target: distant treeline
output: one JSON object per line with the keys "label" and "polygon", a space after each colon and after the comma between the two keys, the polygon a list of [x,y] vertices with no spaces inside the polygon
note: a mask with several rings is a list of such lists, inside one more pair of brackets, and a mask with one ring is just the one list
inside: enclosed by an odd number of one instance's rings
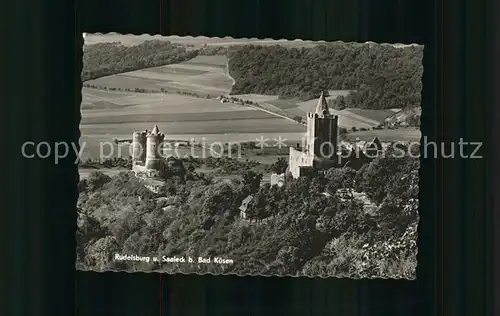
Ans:
{"label": "distant treeline", "polygon": [[166,88],[155,89],[137,88],[139,87],[133,88],[109,87],[104,85],[100,85],[85,83],[83,83],[82,86],[88,88],[110,91],[128,92],[141,93],[148,93],[152,94],[156,93],[171,94],[175,94],[186,95],[198,98],[205,98],[210,99],[208,98],[216,97],[216,94],[204,94],[192,92],[177,90],[170,90]]}
{"label": "distant treeline", "polygon": [[398,48],[388,45],[373,45],[353,43],[332,43],[310,48],[287,48],[279,45],[271,46],[242,45],[226,47],[207,46],[197,50],[164,41],[153,40],[134,46],[125,46],[118,43],[105,43],[95,44],[84,47],[82,81],[124,72],[182,62],[200,55],[227,55],[229,59],[229,72],[235,81],[231,94],[248,94],[252,93],[278,95],[282,98],[298,98],[304,100],[317,98],[323,89],[334,90],[352,90],[349,95],[333,100],[336,109],[349,108],[383,109],[396,108],[411,108],[420,106],[422,85],[421,80],[423,69],[422,65],[423,47],[413,46]]}
{"label": "distant treeline", "polygon": [[105,76],[146,68],[181,62],[196,57],[198,54],[196,50],[188,50],[183,46],[173,44],[167,41],[162,41],[155,40],[151,41],[147,41],[135,46],[125,46],[118,43],[100,43],[87,46],[84,47],[82,76],[82,81],[90,80]]}
{"label": "distant treeline", "polygon": [[398,48],[387,45],[372,45],[352,43],[332,43],[311,48],[287,48],[280,46],[261,46],[247,45],[230,51],[229,70],[230,74],[236,81],[231,93],[236,94],[258,93],[263,94],[278,95],[283,98],[299,98],[303,100],[316,99],[324,89],[333,90],[355,90],[350,94],[338,101],[344,103],[339,107],[351,107],[373,109],[403,108],[420,106],[423,68],[422,64],[423,48],[414,46]]}

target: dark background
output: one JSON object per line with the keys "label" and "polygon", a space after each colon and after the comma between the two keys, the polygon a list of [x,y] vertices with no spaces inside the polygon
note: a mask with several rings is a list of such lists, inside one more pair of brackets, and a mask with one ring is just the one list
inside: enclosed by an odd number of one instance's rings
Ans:
{"label": "dark background", "polygon": [[[495,37],[491,14],[498,11],[479,0],[370,0],[210,0],[154,0],[80,0],[74,3],[68,0],[10,0],[10,4],[3,7],[0,19],[6,38],[2,40],[2,74],[2,136],[1,175],[6,177],[0,199],[4,207],[0,221],[2,236],[0,258],[2,265],[0,283],[6,288],[0,294],[0,315],[19,315],[221,315],[483,315],[492,311],[492,218],[494,206],[491,176],[496,172],[493,158],[492,125],[498,130],[498,110],[493,111],[495,81],[486,77],[494,69],[492,44],[486,40]],[[22,159],[19,148],[24,141],[75,141],[79,138],[80,105],[81,32],[113,32],[138,34],[190,35],[357,41],[425,44],[422,134],[435,141],[483,141],[482,160],[427,160],[422,162],[418,281],[410,281],[245,277],[74,272],[77,188],[78,172],[72,156],[56,166],[51,159]]]}

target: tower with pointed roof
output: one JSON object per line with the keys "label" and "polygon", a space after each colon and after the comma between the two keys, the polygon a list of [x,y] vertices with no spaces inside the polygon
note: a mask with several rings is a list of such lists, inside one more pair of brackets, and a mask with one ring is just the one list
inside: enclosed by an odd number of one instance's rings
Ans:
{"label": "tower with pointed roof", "polygon": [[155,170],[161,170],[162,157],[161,152],[162,148],[161,147],[164,140],[164,134],[161,133],[157,125],[155,125],[152,131],[147,134],[146,139],[146,154],[145,165],[146,169]]}
{"label": "tower with pointed roof", "polygon": [[312,167],[320,169],[331,167],[337,162],[338,121],[338,116],[331,114],[327,102],[324,91],[320,96],[316,105],[313,111],[307,114],[307,127],[305,137],[305,142],[303,148],[296,148],[290,147],[288,172],[295,178],[301,177],[301,170],[306,167]]}
{"label": "tower with pointed roof", "polygon": [[337,146],[338,122],[338,117],[330,113],[324,91],[322,92],[319,98],[316,106],[314,112],[309,112],[307,115],[306,149],[306,151],[318,158],[329,159],[336,159],[335,155]]}

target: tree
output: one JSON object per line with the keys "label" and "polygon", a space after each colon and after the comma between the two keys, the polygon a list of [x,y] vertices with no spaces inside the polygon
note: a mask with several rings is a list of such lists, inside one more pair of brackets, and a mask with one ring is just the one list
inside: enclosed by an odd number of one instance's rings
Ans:
{"label": "tree", "polygon": [[396,48],[379,45],[329,43],[310,48],[297,49],[293,48],[289,49],[278,46],[247,46],[239,47],[230,54],[229,71],[235,80],[232,90],[233,94],[253,93],[275,95],[285,99],[298,98],[305,100],[317,98],[324,89],[351,90],[349,94],[340,98],[335,106],[341,109],[345,107],[350,108],[384,109],[405,107],[414,108],[420,106],[420,96],[422,85],[421,79],[423,71],[422,63],[423,47]]}
{"label": "tree", "polygon": [[[182,46],[174,45],[167,41],[152,40],[131,47],[115,43],[101,43],[85,46],[84,50],[83,59],[82,80],[86,81],[109,75],[146,68],[181,62],[192,58],[197,55],[197,50],[189,50]],[[135,88],[140,92],[146,91],[141,88]]]}
{"label": "tree", "polygon": [[318,195],[324,192],[326,187],[327,180],[326,179],[322,174],[321,176],[315,177],[311,180],[309,191],[309,194],[312,195]]}
{"label": "tree", "polygon": [[335,99],[334,103],[334,107],[338,110],[342,110],[346,108],[346,104],[344,96],[343,97],[342,95]]}
{"label": "tree", "polygon": [[248,170],[243,173],[242,177],[243,185],[252,193],[258,192],[257,191],[260,186],[261,180],[262,182],[263,175],[259,173],[257,173],[251,170]]}
{"label": "tree", "polygon": [[[260,273],[298,275],[311,272],[313,276],[330,276],[342,273],[364,277],[412,275],[416,261],[416,226],[418,222],[418,160],[405,158],[381,158],[355,171],[347,167],[327,170],[325,174],[319,173],[312,178],[302,177],[288,181],[283,187],[260,185],[261,176],[253,171],[244,172],[238,183],[208,180],[200,176],[184,182],[169,181],[175,189],[159,202],[156,194],[142,195],[141,191],[150,192],[131,173],[122,173],[91,194],[82,194],[79,198],[80,213],[91,216],[87,222],[88,230],[78,229],[78,261],[84,268],[97,269],[110,266],[109,248],[118,253],[160,254],[197,256],[210,255],[239,259],[231,266],[206,266],[204,272],[215,273]],[[378,210],[367,212],[364,203],[356,198],[347,198],[336,195],[323,195],[325,181],[334,187],[362,187],[371,192],[381,184],[384,197]],[[196,265],[180,264],[163,266],[162,271],[172,273],[186,273],[201,272]],[[246,210],[249,221],[238,220],[241,202],[248,195],[253,188],[253,198]]]}
{"label": "tree", "polygon": [[400,180],[412,170],[418,170],[419,161],[408,156],[397,157],[388,153],[387,157],[380,157],[372,161],[364,170],[362,179],[359,187],[369,196],[371,200],[378,204],[382,203],[388,192],[394,191],[396,188],[390,188],[395,183],[400,183],[400,188],[406,188],[405,183]]}
{"label": "tree", "polygon": [[309,179],[311,179],[317,176],[319,171],[318,170],[317,168],[313,167],[301,167],[300,173],[301,177],[305,177]]}
{"label": "tree", "polygon": [[287,168],[288,168],[288,162],[285,158],[281,157],[279,157],[277,161],[272,164],[271,167],[272,172],[279,174],[285,173]]}
{"label": "tree", "polygon": [[85,192],[88,188],[87,180],[85,179],[83,179],[79,181],[78,186],[78,192],[80,193]]}
{"label": "tree", "polygon": [[343,127],[339,127],[339,135],[344,135],[348,133],[348,132],[347,128]]}
{"label": "tree", "polygon": [[340,189],[352,189],[355,187],[355,183],[356,171],[348,166],[343,168],[331,168],[326,172],[325,177],[327,181],[326,188],[330,194],[334,194]]}
{"label": "tree", "polygon": [[266,198],[265,191],[263,190],[259,190],[255,195],[252,200],[249,204],[247,209],[250,212],[246,214],[252,219],[254,219],[261,220],[267,217],[266,210],[267,203],[266,202]]}
{"label": "tree", "polygon": [[235,195],[231,187],[226,183],[220,183],[218,184],[207,188],[204,195],[205,197],[203,205],[204,212],[209,216],[220,214],[224,211],[233,207],[233,203],[235,203]]}
{"label": "tree", "polygon": [[99,189],[107,183],[111,182],[111,177],[99,171],[94,171],[92,172],[91,172],[86,180],[88,190],[91,191],[95,191]]}

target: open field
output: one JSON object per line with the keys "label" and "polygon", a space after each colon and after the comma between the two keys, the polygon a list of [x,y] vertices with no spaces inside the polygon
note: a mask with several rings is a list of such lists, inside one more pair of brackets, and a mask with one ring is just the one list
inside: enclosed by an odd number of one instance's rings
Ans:
{"label": "open field", "polygon": [[268,138],[271,134],[282,135],[286,135],[290,133],[304,133],[306,127],[278,118],[275,119],[252,119],[233,121],[225,121],[215,120],[203,122],[162,122],[154,121],[137,123],[99,124],[88,124],[81,125],[80,129],[83,136],[96,135],[101,135],[105,136],[120,135],[130,139],[133,132],[147,129],[151,130],[154,124],[158,125],[159,129],[167,135],[176,135],[174,139],[183,139],[178,136],[185,135],[188,139],[192,137],[197,138],[201,138],[208,134],[217,135],[228,134],[228,141],[243,141],[249,139],[242,139],[241,134],[254,135],[258,137],[262,136]]}
{"label": "open field", "polygon": [[195,65],[204,66],[212,68],[219,68],[225,70],[226,70],[228,62],[227,58],[222,58],[225,56],[207,56],[201,55],[184,62],[183,64],[187,66],[188,65]]}
{"label": "open field", "polygon": [[195,93],[201,96],[208,95],[214,95],[229,94],[234,81],[227,73],[227,67],[228,59],[224,56],[199,56],[185,62],[157,67],[143,69],[110,76],[103,77],[93,80],[86,81],[86,84],[102,87],[109,89],[145,89],[158,91],[163,90],[169,92],[182,92]]}
{"label": "open field", "polygon": [[364,131],[360,131],[352,132],[347,135],[347,140],[355,141],[358,137],[362,141],[371,141],[374,137],[378,137],[382,141],[401,141],[405,142],[416,141],[420,141],[422,135],[418,128],[399,128],[397,129],[370,130]]}
{"label": "open field", "polygon": [[[339,126],[347,128],[357,127],[358,128],[369,128],[380,125],[380,122],[345,110],[337,110],[330,108],[330,114],[338,115],[339,119]],[[311,100],[299,103],[299,107],[305,112],[313,111],[317,104],[317,100]],[[336,98],[339,95],[327,97],[327,100]],[[372,111],[377,111],[376,109]]]}
{"label": "open field", "polygon": [[[294,109],[298,108],[298,103],[302,102],[303,101],[293,99],[285,100],[281,99],[277,99],[275,100],[271,100],[267,102],[281,109],[286,110]],[[307,112],[302,111],[302,112],[306,113]]]}
{"label": "open field", "polygon": [[[293,118],[295,116],[301,117],[305,119],[308,112],[313,112],[317,104],[317,99],[302,101],[294,99],[280,99],[276,96],[271,95],[243,94],[241,95],[231,95],[234,97],[259,103],[262,106],[267,105],[266,109],[277,114]],[[339,117],[339,126],[349,129],[355,127],[359,129],[363,128],[370,129],[379,125],[387,118],[392,116],[399,111],[398,109],[378,110],[369,110],[352,108],[341,110],[337,110],[330,108],[330,112]],[[351,91],[343,90],[332,90],[327,100],[333,99],[341,95],[346,95]]]}
{"label": "open field", "polygon": [[260,102],[267,102],[271,100],[277,100],[278,98],[278,96],[274,95],[270,95],[252,94],[241,94],[237,95],[231,95],[229,96],[237,98],[239,99],[251,101],[259,103]]}
{"label": "open field", "polygon": [[343,112],[349,113],[363,117],[367,119],[370,119],[374,121],[382,123],[385,119],[393,115],[398,111],[388,110],[377,110],[365,109],[351,108],[347,108],[349,109],[344,109]]}
{"label": "open field", "polygon": [[83,102],[87,107],[82,108],[82,119],[80,127],[82,135],[80,144],[85,144],[82,153],[82,158],[98,158],[102,145],[105,156],[113,147],[114,156],[129,157],[128,144],[120,144],[121,155],[118,155],[118,145],[113,144],[114,139],[130,139],[133,132],[152,128],[155,123],[166,135],[166,139],[187,140],[193,140],[207,143],[220,142],[224,143],[254,141],[262,137],[272,140],[281,137],[294,142],[300,140],[305,130],[303,126],[251,107],[234,104],[229,102],[223,104],[217,100],[198,98],[190,96],[173,94],[145,94],[128,92],[106,91],[88,88],[83,88]]}
{"label": "open field", "polygon": [[175,113],[128,114],[124,114],[113,116],[103,116],[95,115],[82,118],[82,124],[87,124],[91,125],[96,124],[108,124],[131,123],[152,122],[156,121],[161,122],[196,122],[219,121],[245,120],[252,119],[271,119],[275,120],[275,116],[262,111],[228,111],[217,113],[210,112],[188,113]]}
{"label": "open field", "polygon": [[[252,111],[259,111],[251,107],[238,105],[230,103],[221,103],[216,100],[200,98],[185,95],[153,93],[148,94],[142,93],[106,91],[89,88],[82,88],[82,104],[89,106],[82,108],[85,117],[128,115],[153,114],[164,113],[172,114],[179,113],[192,113],[219,112]],[[113,108],[98,107],[102,103],[112,104]]]}
{"label": "open field", "polygon": [[[330,108],[330,112],[339,116],[339,126],[351,129],[352,127],[369,129],[379,125],[388,117],[395,114],[393,110],[376,110],[352,109],[337,110]],[[313,112],[317,104],[317,99],[313,99],[308,101],[292,100],[294,99],[287,100],[279,99],[266,100],[265,102],[287,112],[292,116],[299,116],[305,118],[308,112]],[[327,99],[328,100],[334,99],[341,95],[346,95],[351,91],[343,90],[334,90],[329,91],[330,95]]]}
{"label": "open field", "polygon": [[[193,156],[205,158],[213,155],[211,151],[220,152],[220,145],[236,144],[244,142],[256,142],[262,137],[269,140],[266,143],[270,146],[277,145],[279,137],[281,137],[281,141],[288,145],[292,145],[302,142],[303,132],[287,133],[278,132],[280,133],[244,133],[222,134],[174,134],[166,134],[166,140],[171,139],[191,141],[198,144],[204,144],[205,148],[198,147],[178,148],[172,149],[168,154],[180,157]],[[115,133],[120,132],[116,126],[114,130],[110,129],[107,134],[96,134],[91,130],[83,130],[80,140],[81,152],[81,157],[84,161],[89,158],[98,159],[101,154],[101,150],[104,158],[119,157],[126,158],[131,155],[130,143],[125,143],[115,144],[113,139],[131,139],[132,133]],[[270,149],[263,155],[259,155],[257,150],[252,151],[243,151],[242,158],[258,160],[262,163],[272,163],[279,157],[277,154],[267,153]],[[287,149],[284,148],[280,150],[283,154],[287,155]],[[234,153],[229,157],[238,158],[238,153]],[[277,149],[273,149],[275,153]]]}

